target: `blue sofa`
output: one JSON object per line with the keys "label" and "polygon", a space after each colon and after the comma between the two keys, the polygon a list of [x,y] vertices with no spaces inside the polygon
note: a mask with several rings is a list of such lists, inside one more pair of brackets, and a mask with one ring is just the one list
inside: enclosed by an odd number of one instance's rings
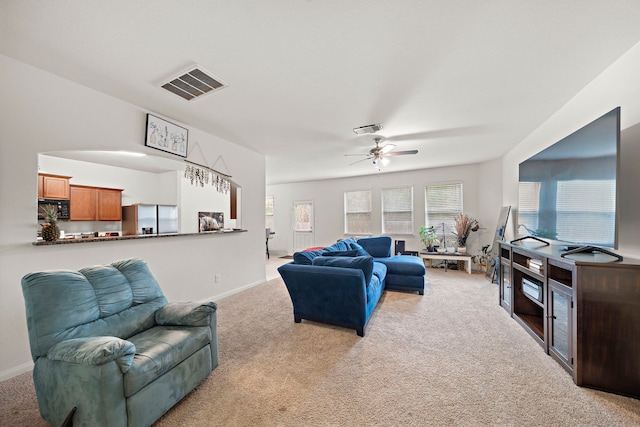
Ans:
{"label": "blue sofa", "polygon": [[356,240],[352,238],[340,241],[328,247],[317,250],[294,253],[293,262],[281,266],[278,270],[287,288],[293,304],[294,320],[298,324],[303,319],[355,329],[359,336],[364,336],[365,327],[384,290],[389,289],[414,292],[424,295],[424,278],[426,271],[422,258],[403,255],[391,256],[391,238],[384,236]]}
{"label": "blue sofa", "polygon": [[21,281],[25,300],[30,347],[34,362],[33,377],[39,409],[43,419],[54,425],[70,425],[66,415],[72,416],[72,425],[99,427],[149,426],[205,379],[218,364],[218,349],[216,325],[216,303],[207,301],[168,303],[146,263],[139,259],[128,259],[107,265],[84,268],[78,271],[54,270],[27,274]]}

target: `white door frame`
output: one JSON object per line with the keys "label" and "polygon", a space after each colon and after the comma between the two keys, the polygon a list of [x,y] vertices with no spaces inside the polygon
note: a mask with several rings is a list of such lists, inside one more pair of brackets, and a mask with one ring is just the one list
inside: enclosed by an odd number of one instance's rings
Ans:
{"label": "white door frame", "polygon": [[[314,209],[312,200],[297,200],[293,202],[292,211],[293,244],[294,253],[314,246],[314,233],[313,229],[314,223]],[[308,205],[308,220],[303,223],[297,222],[297,211],[298,206],[303,206]]]}

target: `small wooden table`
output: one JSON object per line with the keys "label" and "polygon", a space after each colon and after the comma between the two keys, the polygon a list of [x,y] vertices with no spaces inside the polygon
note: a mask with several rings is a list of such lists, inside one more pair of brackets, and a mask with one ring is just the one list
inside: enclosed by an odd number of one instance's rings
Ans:
{"label": "small wooden table", "polygon": [[[432,265],[432,260],[447,260],[464,261],[465,263],[466,271],[471,275],[471,270],[472,256],[468,254],[453,253],[439,252],[420,252],[419,255],[424,260],[429,260],[429,267],[433,266]],[[447,268],[445,263],[445,272]]]}

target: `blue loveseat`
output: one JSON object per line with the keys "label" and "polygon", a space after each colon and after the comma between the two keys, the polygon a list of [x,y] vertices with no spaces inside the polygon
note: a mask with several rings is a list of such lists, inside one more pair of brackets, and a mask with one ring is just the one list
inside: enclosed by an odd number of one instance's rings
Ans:
{"label": "blue loveseat", "polygon": [[424,278],[426,271],[422,258],[403,255],[391,256],[391,238],[384,236],[356,240],[352,238],[340,241],[328,247],[317,250],[294,253],[293,262],[281,266],[278,270],[284,281],[292,300],[295,323],[299,323],[303,319],[355,329],[359,336],[364,336],[364,329],[384,290],[389,289],[415,292],[424,295]]}
{"label": "blue loveseat", "polygon": [[33,377],[40,413],[45,420],[54,425],[68,424],[67,414],[71,415],[74,426],[108,427],[149,426],[207,377],[218,364],[218,349],[216,325],[216,303],[207,301],[168,303],[146,263],[139,259],[128,259],[107,265],[84,268],[78,271],[54,270],[27,274],[21,281],[25,300],[30,346],[34,364]]}

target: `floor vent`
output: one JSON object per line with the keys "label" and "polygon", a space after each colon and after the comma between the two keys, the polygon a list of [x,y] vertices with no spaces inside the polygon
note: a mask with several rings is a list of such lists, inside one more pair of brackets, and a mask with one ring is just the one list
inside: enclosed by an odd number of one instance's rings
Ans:
{"label": "floor vent", "polygon": [[198,65],[194,65],[187,70],[172,78],[159,86],[178,96],[188,101],[191,101],[227,87],[228,85]]}

